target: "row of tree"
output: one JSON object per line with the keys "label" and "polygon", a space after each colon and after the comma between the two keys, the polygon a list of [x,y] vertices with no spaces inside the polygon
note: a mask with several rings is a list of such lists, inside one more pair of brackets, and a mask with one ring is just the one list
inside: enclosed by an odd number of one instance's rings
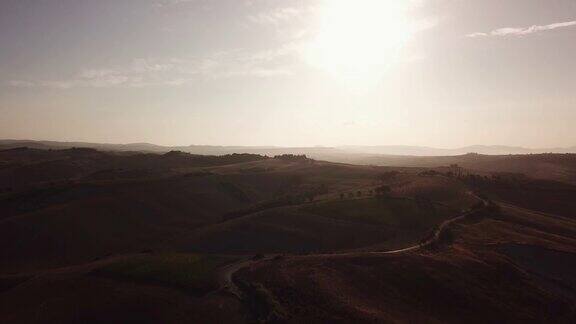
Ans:
{"label": "row of tree", "polygon": [[309,159],[306,155],[285,154],[281,154],[283,155],[278,155],[274,156],[274,159],[283,160],[281,161],[300,162],[309,162],[313,160]]}
{"label": "row of tree", "polygon": [[365,195],[368,196],[372,196],[376,195],[378,197],[384,197],[389,195],[391,191],[391,187],[386,185],[382,185],[375,188],[376,189],[371,189],[365,192],[365,193],[361,190],[355,191],[357,192],[340,193],[340,199],[343,200],[347,198],[351,199],[355,197],[361,197]]}

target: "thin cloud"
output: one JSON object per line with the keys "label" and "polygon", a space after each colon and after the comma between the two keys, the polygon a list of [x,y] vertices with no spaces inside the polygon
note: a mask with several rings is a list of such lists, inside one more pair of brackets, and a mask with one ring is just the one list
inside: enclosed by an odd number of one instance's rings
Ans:
{"label": "thin cloud", "polygon": [[23,80],[9,80],[7,84],[12,87],[22,88],[26,88],[33,87],[36,85],[32,82]]}
{"label": "thin cloud", "polygon": [[122,67],[112,67],[92,69],[86,69],[67,79],[53,80],[13,80],[8,82],[8,86],[22,88],[39,87],[57,89],[68,89],[81,87],[100,88],[137,88],[155,86],[177,87],[189,85],[200,80],[209,80],[239,77],[268,78],[292,75],[290,60],[293,50],[287,47],[277,49],[251,53],[238,50],[234,51],[218,52],[202,58],[142,59],[136,59],[126,66]]}
{"label": "thin cloud", "polygon": [[501,28],[494,30],[490,32],[480,32],[472,33],[465,36],[467,37],[473,38],[486,37],[492,37],[519,36],[523,36],[540,32],[549,31],[561,28],[576,26],[576,20],[565,22],[555,23],[547,25],[535,25],[528,27],[511,27]]}
{"label": "thin cloud", "polygon": [[247,18],[253,23],[263,25],[275,25],[301,17],[304,13],[303,9],[292,7],[287,7],[283,8],[278,8],[274,10],[263,12],[258,13],[250,16]]}
{"label": "thin cloud", "polygon": [[156,1],[154,4],[155,7],[160,8],[165,8],[172,7],[180,5],[195,2],[199,2],[196,0],[165,0],[163,1]]}

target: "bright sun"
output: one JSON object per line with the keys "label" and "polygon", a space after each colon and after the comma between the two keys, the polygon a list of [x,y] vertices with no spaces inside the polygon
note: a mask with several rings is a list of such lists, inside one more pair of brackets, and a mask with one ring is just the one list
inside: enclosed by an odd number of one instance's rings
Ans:
{"label": "bright sun", "polygon": [[320,23],[318,33],[307,49],[305,56],[310,63],[330,73],[348,80],[365,81],[380,77],[383,71],[398,60],[399,53],[414,31],[407,14],[411,0],[325,0],[320,13]]}

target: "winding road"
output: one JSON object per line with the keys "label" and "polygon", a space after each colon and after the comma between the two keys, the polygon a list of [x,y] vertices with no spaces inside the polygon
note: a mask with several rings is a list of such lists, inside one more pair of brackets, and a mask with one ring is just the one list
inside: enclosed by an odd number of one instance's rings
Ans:
{"label": "winding road", "polygon": [[[443,234],[450,226],[463,220],[479,210],[469,210],[454,218],[445,221],[440,224],[432,236],[427,240],[416,245],[400,249],[388,251],[358,252],[351,252],[324,254],[313,254],[299,257],[334,257],[351,256],[374,255],[387,255],[398,254],[415,251],[438,242]],[[278,255],[268,255],[258,260],[244,259],[221,268],[217,274],[217,280],[221,290],[226,290],[241,300],[244,298],[242,290],[238,286],[233,279],[234,274],[243,269],[248,267],[257,262],[273,260],[272,259]],[[489,201],[470,193],[483,202],[482,209],[489,206]]]}
{"label": "winding road", "polygon": [[243,299],[243,294],[240,288],[234,283],[233,279],[233,275],[238,271],[242,269],[250,266],[254,261],[251,259],[244,259],[228,265],[220,269],[217,274],[217,281],[220,287],[219,291],[223,289],[225,290],[239,299]]}

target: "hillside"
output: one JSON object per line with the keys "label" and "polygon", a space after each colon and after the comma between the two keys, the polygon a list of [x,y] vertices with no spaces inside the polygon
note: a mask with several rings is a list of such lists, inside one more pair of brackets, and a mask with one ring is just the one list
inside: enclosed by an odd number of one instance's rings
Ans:
{"label": "hillside", "polygon": [[470,323],[502,322],[513,323],[571,323],[576,317],[576,272],[573,267],[576,263],[576,223],[571,220],[559,220],[512,208],[505,208],[500,215],[491,215],[485,219],[457,226],[454,230],[455,243],[438,250],[428,250],[392,255],[373,255],[360,253],[343,256],[295,256],[272,262],[261,262],[238,274],[238,282],[250,282],[250,287],[261,287],[259,291],[265,291],[266,299],[253,301],[259,305],[256,317],[269,319],[274,318],[290,322],[383,322]]}
{"label": "hillside", "polygon": [[69,142],[22,140],[0,140],[0,147],[5,149],[19,147],[25,147],[45,149],[63,149],[75,147],[85,147],[108,151],[134,151],[163,153],[174,150],[203,155],[223,155],[237,153],[246,153],[270,155],[287,154],[306,154],[323,160],[325,156],[354,155],[375,156],[383,155],[406,156],[456,156],[471,153],[486,155],[497,155],[552,154],[576,153],[576,146],[548,148],[529,148],[514,146],[492,145],[474,145],[456,148],[441,148],[418,146],[396,145],[378,145],[374,146],[350,145],[344,145],[332,147],[292,147],[270,146],[225,146],[203,145],[171,146],[165,146],[146,143],[114,144],[79,142]]}
{"label": "hillside", "polygon": [[458,156],[419,157],[413,156],[352,156],[342,159],[349,163],[384,166],[396,166],[417,167],[434,168],[457,164],[472,173],[514,173],[521,174],[535,178],[549,180],[553,180],[565,182],[576,183],[576,154],[540,154],[518,155],[491,155],[467,154]]}
{"label": "hillside", "polygon": [[[165,153],[109,152],[86,148],[51,150],[17,148],[1,151],[0,243],[0,321],[9,323],[42,322],[161,322],[411,322],[444,323],[477,322],[568,323],[576,320],[576,272],[575,184],[534,178],[529,175],[464,169],[458,174],[447,157],[437,157],[438,167],[373,166],[332,163],[295,155],[270,157],[248,154],[201,156],[175,151]],[[548,156],[551,168],[572,163],[561,156]],[[492,161],[505,157],[465,156],[470,161]],[[526,156],[521,158],[541,162],[542,156]],[[515,161],[507,165],[519,171]]]}
{"label": "hillside", "polygon": [[[357,243],[346,240],[349,229],[344,224],[318,216],[317,227],[309,227],[298,221],[298,217],[311,223],[313,218],[281,209],[304,203],[310,195],[331,199],[331,193],[372,186],[378,174],[388,169],[340,165],[309,160],[271,159],[256,155],[198,156],[176,152],[161,154],[133,154],[121,155],[88,149],[74,149],[45,151],[30,149],[14,149],[0,152],[0,156],[8,165],[2,170],[4,194],[0,196],[0,255],[4,261],[0,267],[1,272],[13,272],[58,267],[85,262],[110,255],[139,252],[144,250],[173,249],[218,253],[257,253],[277,250],[265,243],[264,235],[275,240],[282,251],[313,250],[324,246],[316,244],[306,245],[300,240],[303,234],[314,241],[314,228],[334,228],[341,236],[330,236],[325,246],[344,248],[360,247],[378,242],[375,238]],[[238,240],[248,243],[243,237],[250,237],[254,242],[250,249],[230,249],[224,242]],[[256,231],[261,234],[252,236],[246,229],[260,227],[258,219],[264,219],[267,226]],[[285,233],[288,246],[280,244],[278,233]],[[369,231],[378,232],[367,225],[358,224]],[[229,233],[230,228],[240,228]],[[335,246],[337,238],[343,239]]]}

